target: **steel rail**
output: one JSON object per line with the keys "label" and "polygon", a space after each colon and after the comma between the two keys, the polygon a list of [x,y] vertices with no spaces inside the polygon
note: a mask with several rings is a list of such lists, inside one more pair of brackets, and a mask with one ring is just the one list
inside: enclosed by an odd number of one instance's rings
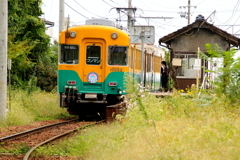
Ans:
{"label": "steel rail", "polygon": [[53,141],[57,139],[67,135],[71,133],[78,132],[76,131],[81,130],[87,127],[93,126],[94,125],[99,124],[103,122],[105,122],[105,120],[101,120],[103,121],[96,122],[91,124],[85,125],[81,127],[71,130],[59,135],[53,137],[45,141],[38,144],[30,149],[25,155],[23,159],[24,160],[28,160],[32,152],[37,148],[38,148],[38,147]]}
{"label": "steel rail", "polygon": [[0,137],[0,142],[4,142],[9,141],[23,137],[24,137],[28,135],[36,133],[42,130],[51,128],[57,126],[69,123],[75,121],[79,120],[77,119],[73,119],[71,120],[70,120],[62,122],[52,124],[43,126],[41,127],[30,130],[23,132],[8,136],[1,138]]}
{"label": "steel rail", "polygon": [[125,102],[120,102],[120,103],[108,106],[105,107],[126,107],[127,103]]}

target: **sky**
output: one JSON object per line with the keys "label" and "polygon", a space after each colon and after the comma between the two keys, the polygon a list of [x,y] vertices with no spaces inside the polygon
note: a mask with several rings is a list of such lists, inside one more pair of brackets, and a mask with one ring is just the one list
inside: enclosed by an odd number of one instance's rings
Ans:
{"label": "sky", "polygon": [[[158,39],[171,33],[189,24],[187,18],[180,18],[180,12],[184,13],[188,11],[186,7],[188,4],[188,0],[132,0],[132,6],[137,8],[136,14],[135,12],[136,20],[135,25],[148,25],[147,19],[141,18],[136,17],[172,17],[172,19],[150,19],[149,25],[155,26],[155,45],[159,45],[157,43]],[[191,10],[190,23],[193,23],[199,14],[203,15],[205,19],[208,18],[208,22],[213,24],[218,27],[232,34],[240,34],[240,0],[191,0]],[[71,21],[70,25],[83,25],[87,19],[96,18],[107,18],[116,22],[119,17],[119,15],[114,7],[128,7],[128,0],[65,0],[65,16],[68,17],[69,15]],[[52,28],[53,32],[53,38],[57,39],[58,35],[59,11],[59,0],[42,0],[43,3],[42,8],[44,14],[42,17],[46,19],[55,23],[55,26]],[[121,13],[121,25],[126,26],[126,22],[127,18],[126,13]],[[215,10],[216,12],[212,14]]]}

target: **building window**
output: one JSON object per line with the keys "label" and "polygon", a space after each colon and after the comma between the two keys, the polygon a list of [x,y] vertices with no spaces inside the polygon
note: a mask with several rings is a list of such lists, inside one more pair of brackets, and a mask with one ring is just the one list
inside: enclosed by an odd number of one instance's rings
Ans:
{"label": "building window", "polygon": [[178,58],[181,59],[181,66],[178,66],[177,69],[177,77],[182,78],[196,78],[197,76],[197,74],[199,74],[199,78],[201,78],[201,59],[198,59],[196,54],[175,54],[174,58]]}
{"label": "building window", "polygon": [[63,64],[78,64],[79,62],[79,46],[77,45],[62,45],[64,44],[60,45],[60,63]]}
{"label": "building window", "polygon": [[111,65],[122,66],[126,66],[127,64],[127,58],[128,56],[127,51],[127,47],[117,46],[109,46],[108,51],[108,64]]}

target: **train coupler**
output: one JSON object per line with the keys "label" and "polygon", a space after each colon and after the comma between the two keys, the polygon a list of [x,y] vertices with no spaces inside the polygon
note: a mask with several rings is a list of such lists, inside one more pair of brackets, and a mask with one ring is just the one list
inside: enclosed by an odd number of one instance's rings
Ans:
{"label": "train coupler", "polygon": [[103,101],[106,101],[107,97],[107,94],[103,94]]}
{"label": "train coupler", "polygon": [[82,93],[77,93],[77,98],[76,102],[79,103],[81,102],[81,99]]}

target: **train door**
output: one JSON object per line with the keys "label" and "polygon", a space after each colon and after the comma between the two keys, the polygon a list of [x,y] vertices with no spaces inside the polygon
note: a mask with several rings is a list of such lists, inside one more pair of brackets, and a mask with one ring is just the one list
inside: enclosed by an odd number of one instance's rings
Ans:
{"label": "train door", "polygon": [[90,40],[85,40],[84,46],[85,54],[84,58],[83,73],[84,81],[83,86],[83,90],[91,92],[100,91],[104,91],[104,86],[102,82],[104,81],[104,77],[105,59],[106,49],[104,41],[99,40],[95,40],[89,39]]}

